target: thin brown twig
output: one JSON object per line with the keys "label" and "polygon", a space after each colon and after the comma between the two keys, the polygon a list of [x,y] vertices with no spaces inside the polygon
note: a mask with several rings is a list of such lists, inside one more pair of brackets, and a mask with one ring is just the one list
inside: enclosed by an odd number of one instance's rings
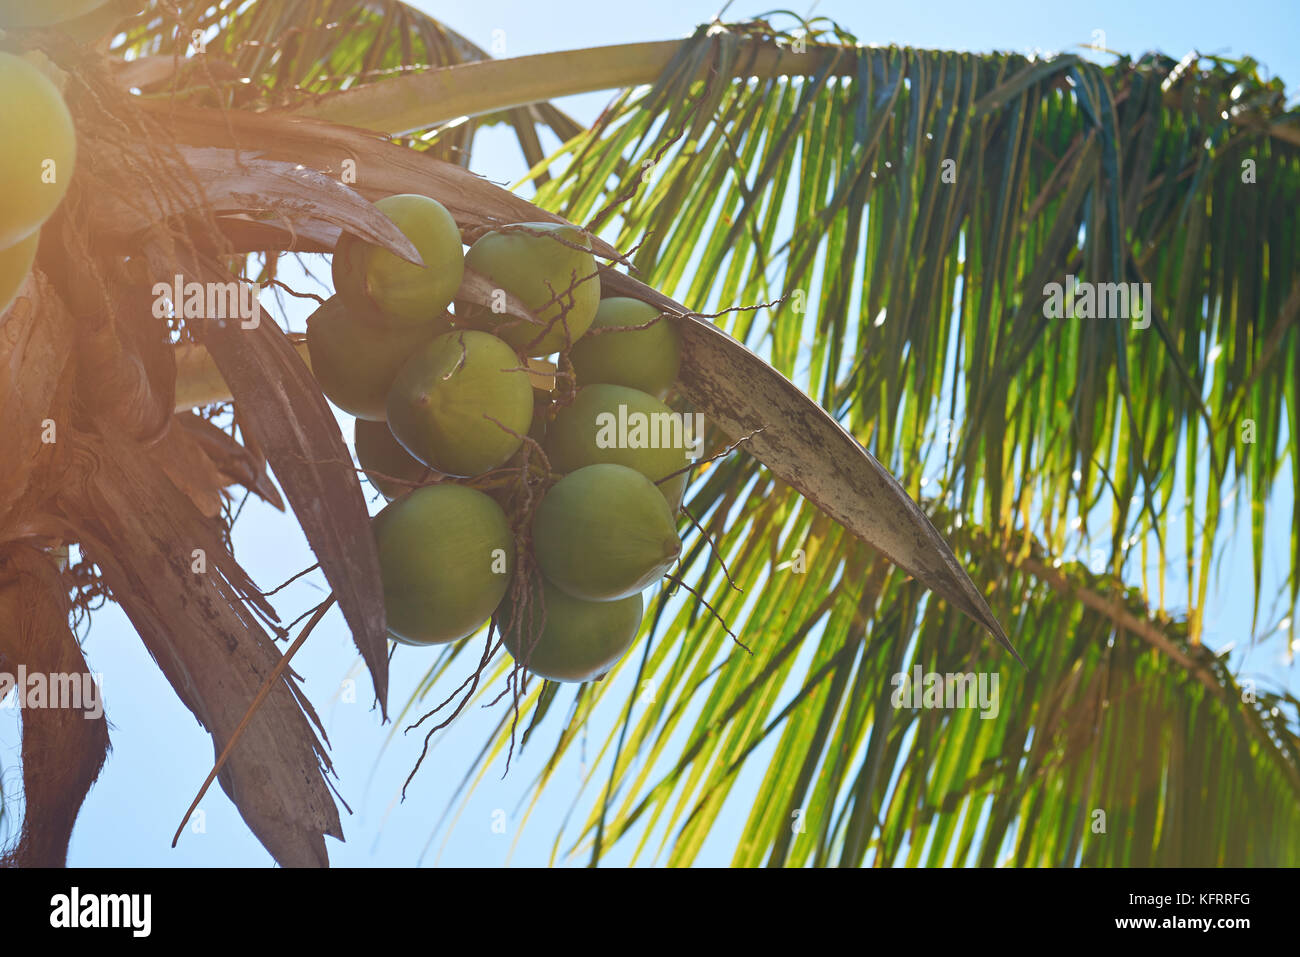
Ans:
{"label": "thin brown twig", "polygon": [[326,299],[317,294],[308,292],[301,292],[294,289],[282,281],[272,277],[265,280],[266,284],[280,288],[294,297],[314,300],[320,305],[325,305]]}
{"label": "thin brown twig", "polygon": [[266,598],[274,595],[282,590],[295,581],[320,567],[320,563],[316,563],[297,573],[275,588],[269,591],[260,593],[262,597]]}
{"label": "thin brown twig", "polygon": [[686,583],[678,576],[667,573],[664,577],[671,582],[687,590],[710,612],[736,644],[752,656],[754,652],[738,638],[730,628],[727,623],[711,604],[694,588]]}
{"label": "thin brown twig", "polygon": [[733,589],[738,592],[744,592],[734,581],[720,552],[711,536],[685,507],[681,506],[679,510],[701,534],[705,539],[723,571],[726,578]]}
{"label": "thin brown twig", "polygon": [[741,445],[751,439],[760,432],[764,431],[766,427],[759,427],[744,436],[724,449],[706,458],[692,461],[682,468],[674,471],[656,480],[655,484],[660,485],[679,475],[689,472],[698,467],[724,458]]}
{"label": "thin brown twig", "polygon": [[224,766],[238,741],[261,705],[283,675],[291,659],[335,602],[335,596],[332,592],[329,597],[316,607],[314,616],[291,646],[287,649],[263,683],[184,815],[170,845],[176,847],[186,824],[211,785]]}
{"label": "thin brown twig", "polygon": [[502,641],[498,638],[494,643],[495,624],[489,626],[483,654],[479,664],[471,676],[464,682],[443,702],[420,718],[416,723],[408,727],[404,733],[408,732],[436,713],[448,704],[467,684],[470,686],[452,713],[445,719],[430,729],[425,735],[421,752],[416,762],[402,786],[401,796],[404,801],[407,789],[427,755],[433,734],[452,723],[472,698],[487,664],[500,646]]}

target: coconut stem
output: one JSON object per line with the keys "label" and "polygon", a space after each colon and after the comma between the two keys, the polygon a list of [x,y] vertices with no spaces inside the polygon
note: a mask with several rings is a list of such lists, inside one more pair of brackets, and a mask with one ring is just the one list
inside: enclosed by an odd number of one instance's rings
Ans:
{"label": "coconut stem", "polygon": [[[470,117],[581,93],[636,87],[656,81],[683,47],[682,39],[622,44],[460,64],[321,97],[299,109],[300,114],[398,135],[425,129],[463,117]],[[744,63],[750,76],[817,75],[829,66],[834,73],[856,72],[857,61],[840,47],[809,44],[804,52],[797,53],[791,48],[746,38],[735,62]],[[707,79],[712,63],[700,66],[699,79]]]}

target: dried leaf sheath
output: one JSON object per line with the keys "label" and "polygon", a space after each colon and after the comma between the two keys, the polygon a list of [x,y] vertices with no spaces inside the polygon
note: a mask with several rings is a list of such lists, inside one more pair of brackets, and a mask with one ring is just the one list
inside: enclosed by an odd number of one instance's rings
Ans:
{"label": "dried leaf sheath", "polygon": [[[249,606],[272,611],[222,544],[217,530],[167,478],[147,450],[123,435],[110,433],[100,437],[76,437],[76,457],[85,467],[60,497],[88,556],[100,565],[110,589],[182,701],[213,736],[215,754],[220,752],[280,654]],[[283,866],[326,866],[328,861],[323,835],[343,837],[338,814],[323,776],[331,765],[310,723],[316,715],[289,678],[266,699],[223,771],[220,782],[254,833]]]}
{"label": "dried leaf sheath", "polygon": [[[462,231],[509,222],[565,222],[559,217],[462,168],[392,142],[371,132],[283,114],[223,113],[195,108],[173,115],[162,105],[146,102],[143,109],[180,144],[224,150],[232,158],[236,149],[251,159],[298,164],[337,179],[344,177],[344,160],[354,161],[355,182],[348,185],[369,201],[400,192],[418,192],[437,198],[453,215]],[[281,221],[274,215],[264,215],[261,224],[284,226],[297,203],[277,203],[278,192],[250,190],[241,197],[246,208],[276,209]],[[617,249],[594,237],[592,250],[605,257],[618,257]],[[322,212],[339,202],[330,194],[314,197]],[[344,216],[355,215],[338,206],[332,212]],[[325,221],[324,214],[310,217]]]}
{"label": "dried leaf sheath", "polygon": [[[69,364],[72,354],[72,323],[65,309],[50,309],[38,314],[34,298],[20,298],[0,321],[0,439],[0,542],[48,530],[41,502],[55,491],[49,476],[58,470],[62,450],[56,442],[50,442],[45,423],[63,421],[70,397]],[[27,289],[34,297],[39,289],[49,292],[43,276],[37,273],[28,278]]]}
{"label": "dried leaf sheath", "polygon": [[[21,714],[23,736],[21,753],[26,811],[17,844],[7,855],[0,854],[0,866],[59,867],[65,865],[70,837],[83,800],[104,764],[109,746],[107,722],[101,710],[97,717],[90,717],[87,699],[81,698],[80,707],[60,706],[24,707]],[[0,551],[0,670],[16,677],[21,666],[28,675],[41,675],[51,689],[56,676],[71,676],[79,685],[90,671],[68,623],[70,610],[67,590],[50,556],[29,546],[16,545]]]}
{"label": "dried leaf sheath", "polygon": [[[382,714],[386,717],[388,678],[387,637],[377,554],[360,482],[336,420],[307,366],[274,320],[265,315],[255,328],[245,329],[238,323],[208,324],[205,342],[224,378],[230,384],[245,428],[268,458],[340,604],[356,644],[370,672]],[[209,270],[208,276],[223,279],[219,272]]]}

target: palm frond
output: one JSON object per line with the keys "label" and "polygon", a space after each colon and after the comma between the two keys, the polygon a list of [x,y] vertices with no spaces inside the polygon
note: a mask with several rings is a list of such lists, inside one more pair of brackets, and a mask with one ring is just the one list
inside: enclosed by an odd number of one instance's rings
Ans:
{"label": "palm frond", "polygon": [[[443,66],[489,60],[488,52],[423,12],[397,0],[282,0],[272,3],[259,0],[188,0],[180,4],[155,4],[117,39],[113,52],[130,58],[125,72],[138,77],[145,95],[189,98],[208,106],[239,106],[245,108],[297,108],[329,93],[373,86],[381,90],[392,79],[422,74]],[[408,144],[431,150],[436,157],[468,167],[475,133],[484,126],[499,122],[511,125],[529,167],[545,159],[540,133],[547,131],[564,143],[581,130],[573,120],[548,103],[531,103],[494,111],[448,127],[445,121],[402,130]],[[204,45],[201,56],[193,56],[195,31]]]}
{"label": "palm frond", "polygon": [[[740,776],[759,753],[768,766],[733,854],[735,863],[1293,863],[1298,819],[1296,709],[1280,692],[1245,703],[1225,663],[1199,645],[1211,565],[1235,532],[1223,519],[1232,502],[1249,506],[1257,604],[1273,493],[1286,461],[1300,482],[1300,430],[1296,426],[1300,117],[1254,63],[1149,55],[1104,67],[1072,55],[1044,60],[851,45],[841,35],[804,37],[817,68],[785,76],[778,64],[796,38],[750,24],[700,29],[652,85],[619,94],[594,128],[564,145],[565,168],[538,192],[537,202],[631,247],[640,279],[702,313],[782,298],[775,309],[721,315],[717,322],[815,397],[916,496],[930,494],[935,523],[958,549],[1029,665],[1026,675],[998,671],[969,623],[933,601],[744,457],[713,466],[694,486],[688,508],[716,544],[740,592],[722,576],[702,535],[691,538],[682,571],[755,654],[748,655],[691,600],[664,598],[641,647],[608,680],[578,690],[562,732],[546,767],[554,768],[583,729],[603,729],[601,776],[588,776],[561,849],[598,859],[616,842],[638,857],[685,864],[698,856]],[[999,714],[894,707],[890,678],[921,669],[1000,676]],[[1145,312],[1116,319],[1048,319],[1045,286],[1071,276],[1088,283],[1151,283]],[[1166,573],[1179,540],[1187,572],[1186,613],[1165,613]],[[1300,510],[1293,509],[1288,589],[1294,605],[1300,580]],[[1154,539],[1159,576],[1140,591],[1126,585]],[[1082,548],[1100,548],[1102,575],[1058,562]],[[749,69],[756,44],[779,66],[759,74]],[[533,689],[519,726],[530,725],[543,691]],[[479,761],[504,752],[507,721]],[[664,690],[651,705],[637,703],[644,681]],[[798,547],[806,574],[778,570]]]}
{"label": "palm frond", "polygon": [[[1055,567],[1038,542],[1020,558],[979,532],[960,535],[962,559],[990,574],[995,594],[1015,597],[993,606],[1027,661],[1024,672],[992,657],[975,624],[936,601],[802,501],[791,501],[760,480],[744,493],[739,536],[726,556],[738,593],[716,572],[701,540],[684,562],[686,578],[714,582],[705,595],[754,653],[743,650],[693,602],[661,597],[658,619],[641,646],[602,681],[559,696],[551,714],[567,712],[562,732],[530,792],[534,803],[586,730],[598,736],[559,855],[596,860],[622,842],[626,860],[686,865],[697,859],[718,822],[735,815],[745,821],[731,853],[734,865],[960,865],[1107,866],[1294,864],[1300,825],[1300,711],[1285,691],[1245,695],[1223,659],[1189,639],[1187,621],[1157,615],[1124,583],[1075,563]],[[997,682],[988,701],[953,708],[894,696],[917,673]],[[508,711],[463,786],[468,787],[506,750],[511,733]],[[543,720],[538,703],[558,690],[545,684],[525,698],[519,729]],[[718,504],[706,529],[720,535],[729,482],[717,481]],[[779,569],[797,547],[803,551],[806,573]],[[783,531],[770,550],[756,530],[777,528]],[[754,758],[746,786],[736,784]]]}
{"label": "palm frond", "polygon": [[[566,146],[572,164],[537,199],[579,223],[598,213],[613,195],[636,195],[612,217],[621,249],[640,243],[634,262],[647,282],[703,312],[788,295],[782,308],[718,320],[837,414],[895,474],[920,476],[941,428],[960,437],[938,476],[958,509],[997,530],[1021,522],[1063,554],[1069,519],[1111,508],[1108,567],[1122,569],[1134,541],[1155,533],[1166,565],[1176,475],[1192,492],[1186,513],[1205,520],[1186,545],[1192,610],[1202,607],[1226,490],[1250,500],[1257,574],[1265,509],[1282,461],[1300,462],[1294,431],[1285,428],[1300,306],[1294,203],[1300,185],[1299,112],[1285,109],[1281,84],[1216,61],[1203,71],[1155,54],[1104,69],[1070,56],[1046,62],[914,50],[840,48],[857,66],[815,76],[742,81],[744,64],[722,56],[716,32],[691,42],[722,76],[670,98],[677,73],[608,110],[595,130]],[[1068,276],[1096,283],[1151,282],[1150,328],[1104,320],[1055,320],[1044,317],[1044,285]],[[1300,552],[1292,550],[1289,582],[1296,597]],[[685,53],[681,70],[689,77],[698,68]],[[1240,442],[1247,416],[1256,441]],[[1249,158],[1257,182],[1241,182]]]}

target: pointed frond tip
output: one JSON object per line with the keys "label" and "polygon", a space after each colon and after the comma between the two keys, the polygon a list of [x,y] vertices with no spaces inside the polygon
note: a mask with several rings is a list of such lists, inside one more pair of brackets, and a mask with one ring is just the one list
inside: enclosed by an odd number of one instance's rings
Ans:
{"label": "pointed frond tip", "polygon": [[747,347],[667,296],[624,274],[606,271],[601,280],[608,294],[638,298],[674,316],[684,340],[681,386],[698,410],[733,437],[753,433],[743,447],[837,522],[985,628],[1020,664],[1024,663],[960,562],[923,512],[892,475],[825,410]]}

